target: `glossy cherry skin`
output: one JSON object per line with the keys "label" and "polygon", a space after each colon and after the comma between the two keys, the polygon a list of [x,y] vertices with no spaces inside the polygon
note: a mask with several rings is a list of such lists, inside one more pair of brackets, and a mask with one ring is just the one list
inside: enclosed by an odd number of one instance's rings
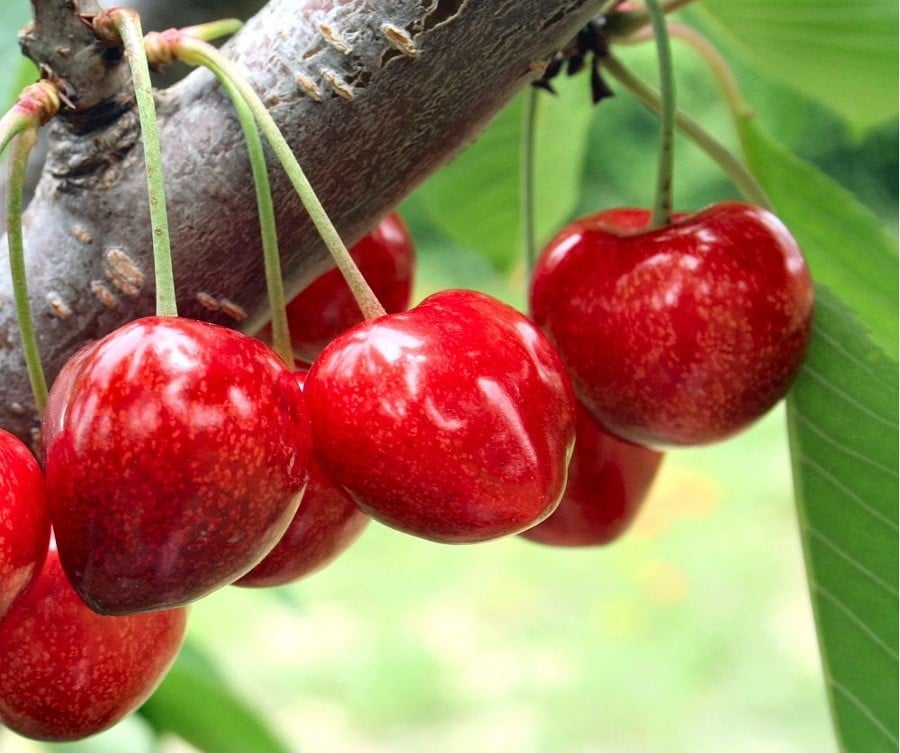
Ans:
{"label": "glossy cherry skin", "polygon": [[610,431],[631,441],[652,446],[695,445],[720,440],[738,432],[768,411],[787,391],[801,367],[810,336],[814,295],[808,268],[794,239],[774,214],[742,202],[724,202],[676,220],[660,230],[647,230],[649,211],[632,209],[607,210],[573,223],[553,239],[538,260],[529,298],[533,317],[562,354],[579,398]]}
{"label": "glossy cherry skin", "polygon": [[[292,344],[296,357],[309,365],[329,342],[342,332],[363,321],[361,310],[339,269],[332,268],[312,282],[289,302],[286,309]],[[415,263],[415,248],[407,227],[398,213],[393,212],[382,219],[378,226],[349,249],[351,255],[359,269],[387,313],[406,311],[410,303]],[[268,324],[259,335],[266,341],[272,336]]]}
{"label": "glossy cherry skin", "polygon": [[408,312],[390,315],[358,325],[333,341],[311,367],[305,386],[318,456],[328,476],[348,490],[363,510],[382,523],[417,536],[446,543],[474,542],[516,533],[539,522],[555,509],[564,487],[574,436],[574,401],[569,380],[559,357],[538,329],[520,313],[496,299],[472,291],[451,290],[433,294]]}
{"label": "glossy cherry skin", "polygon": [[0,619],[14,599],[27,588],[39,573],[49,545],[50,523],[45,490],[44,474],[33,454],[18,438],[0,429]]}
{"label": "glossy cherry skin", "polygon": [[575,450],[570,464],[567,485],[559,506],[546,520],[522,533],[523,538],[549,545],[575,547],[607,544],[619,538],[628,528],[636,516],[652,484],[664,456],[662,452],[623,440],[607,432],[581,404],[577,401]]}
{"label": "glossy cherry skin", "polygon": [[69,741],[84,738],[108,728],[136,709],[156,688],[175,659],[183,641],[189,611],[185,607],[157,612],[124,616],[102,616],[89,609],[73,589],[62,568],[55,546],[51,546],[42,571],[32,587],[14,602],[0,624],[0,722],[23,736],[44,741]]}
{"label": "glossy cherry skin", "polygon": [[[273,550],[248,573],[236,581],[234,585],[246,587],[270,587],[283,585],[295,581],[319,571],[335,559],[357,540],[371,520],[344,490],[327,477],[317,460],[313,451],[309,463],[309,482],[300,505],[287,530]],[[296,373],[299,385],[303,388],[308,371],[302,370]]]}
{"label": "glossy cherry skin", "polygon": [[148,317],[131,322],[94,344],[69,383],[60,385],[70,394],[45,449],[48,499],[62,563],[76,590],[93,609],[103,614],[123,614],[172,607],[190,602],[244,575],[274,547],[292,519],[307,481],[311,438],[304,398],[291,371],[270,348],[254,338],[211,324],[177,317]]}

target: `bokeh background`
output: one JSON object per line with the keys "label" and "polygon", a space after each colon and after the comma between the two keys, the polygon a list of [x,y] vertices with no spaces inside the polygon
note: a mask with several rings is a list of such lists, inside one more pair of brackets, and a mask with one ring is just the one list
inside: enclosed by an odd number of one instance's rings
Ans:
{"label": "bokeh background", "polygon": [[[573,550],[549,548],[517,538],[458,548],[420,541],[373,524],[358,543],[327,569],[297,584],[267,591],[227,588],[193,606],[190,647],[211,662],[220,681],[258,713],[291,750],[333,753],[696,753],[832,753],[838,751],[831,731],[796,519],[783,412],[780,407],[747,432],[718,446],[670,452],[634,527],[609,547]],[[822,107],[766,78],[735,59],[744,95],[781,141],[840,181],[896,230],[897,122],[859,134]],[[589,123],[586,140],[571,152],[581,185],[568,217],[615,205],[648,205],[653,197],[657,121],[624,91],[591,112],[586,78],[559,82],[560,96],[584,99]],[[526,284],[521,258],[493,258],[436,222],[436,194],[427,186],[401,208],[417,242],[419,261],[416,298],[453,285],[478,288],[524,306]],[[157,744],[144,720],[135,716],[104,735],[73,745],[41,746],[0,730],[0,753],[73,752],[183,753],[193,748],[172,737]],[[723,141],[735,146],[729,115],[708,72],[695,56],[676,46],[680,104]],[[681,138],[677,145],[676,204],[687,210],[737,195],[730,183],[705,156]],[[620,56],[652,80],[653,54],[650,48],[628,48]],[[198,713],[213,701],[196,695],[187,702]],[[554,137],[564,156],[568,135],[564,128]]]}

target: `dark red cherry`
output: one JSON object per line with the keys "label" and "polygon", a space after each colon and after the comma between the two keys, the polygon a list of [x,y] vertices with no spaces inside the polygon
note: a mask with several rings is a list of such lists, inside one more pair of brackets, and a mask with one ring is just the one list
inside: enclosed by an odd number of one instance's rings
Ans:
{"label": "dark red cherry", "polygon": [[179,652],[186,626],[187,608],[125,616],[102,616],[89,609],[72,588],[60,564],[55,545],[51,547],[43,567],[33,586],[14,602],[0,622],[0,723],[21,735],[43,741],[69,741],[84,738],[108,728],[136,709],[156,688]]}
{"label": "dark red cherry", "polygon": [[356,326],[333,341],[313,364],[305,384],[317,454],[328,476],[347,489],[364,511],[385,524],[423,538],[456,543],[480,541],[518,532],[541,521],[556,507],[564,486],[574,435],[574,402],[568,377],[556,352],[536,327],[519,312],[495,299],[473,291],[453,290],[433,294],[407,313],[388,315]]}
{"label": "dark red cherry", "polygon": [[47,552],[50,534],[50,526],[43,472],[33,454],[18,438],[0,429],[0,619],[13,601],[27,588],[38,574]]}
{"label": "dark red cherry", "polygon": [[[238,586],[253,587],[279,586],[300,579],[320,570],[342,553],[362,534],[370,520],[347,493],[328,478],[312,452],[309,463],[310,479],[301,503],[287,530],[273,550],[248,573],[234,583]],[[307,374],[306,369],[295,373],[302,390]]]}
{"label": "dark red cherry", "polygon": [[[342,332],[364,320],[361,310],[339,270],[334,267],[316,279],[291,300],[286,308],[292,344],[296,357],[306,363],[311,363],[329,342]],[[387,313],[406,311],[410,302],[415,262],[415,249],[407,227],[398,213],[394,212],[383,218],[377,227],[350,248],[350,254]],[[266,341],[272,337],[268,324],[259,335]]]}
{"label": "dark red cherry", "polygon": [[787,391],[801,367],[811,331],[814,294],[809,271],[798,246],[784,225],[772,213],[746,203],[726,202],[684,217],[659,230],[647,230],[649,211],[623,208],[599,213],[571,224],[553,239],[541,256],[534,273],[530,298],[533,317],[562,355],[579,397],[608,430],[635,443],[663,446],[709,443],[733,435],[767,412]]}
{"label": "dark red cherry", "polygon": [[146,317],[125,325],[92,346],[69,383],[60,385],[69,392],[59,425],[51,429],[46,452],[48,499],[62,563],[77,592],[99,613],[120,614],[171,607],[192,601],[244,575],[274,547],[292,518],[307,480],[311,440],[305,401],[292,373],[270,348],[254,338],[212,324],[175,317]]}
{"label": "dark red cherry", "polygon": [[622,440],[606,431],[578,401],[576,412],[576,441],[565,491],[557,509],[540,524],[523,532],[521,536],[536,542],[558,546],[590,546],[610,543],[621,536],[634,520],[651,486],[663,458],[664,453]]}

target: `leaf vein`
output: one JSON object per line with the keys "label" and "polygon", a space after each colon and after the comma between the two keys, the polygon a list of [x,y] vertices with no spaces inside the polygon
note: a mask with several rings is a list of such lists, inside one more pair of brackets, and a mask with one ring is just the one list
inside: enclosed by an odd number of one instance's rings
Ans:
{"label": "leaf vein", "polygon": [[874,518],[878,520],[895,532],[898,532],[898,526],[896,522],[872,506],[857,493],[848,487],[839,479],[827,470],[820,464],[806,455],[802,455],[799,459],[801,463],[806,464],[821,475],[829,482],[840,490],[861,508]]}
{"label": "leaf vein", "polygon": [[876,634],[871,627],[840,599],[829,590],[817,582],[815,586],[815,590],[835,606],[868,637],[870,641],[890,657],[896,663],[900,657],[898,657],[897,651]]}

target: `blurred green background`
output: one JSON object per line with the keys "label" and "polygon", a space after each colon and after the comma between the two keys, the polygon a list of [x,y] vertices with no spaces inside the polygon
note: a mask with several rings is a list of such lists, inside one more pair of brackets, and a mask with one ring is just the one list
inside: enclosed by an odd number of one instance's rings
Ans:
{"label": "blurred green background", "polygon": [[[717,446],[669,453],[640,517],[626,537],[604,549],[556,550],[515,538],[475,546],[449,547],[416,540],[373,524],[357,544],[329,568],[295,585],[265,592],[228,588],[193,606],[190,641],[214,662],[224,681],[268,721],[290,750],[335,753],[488,753],[831,753],[837,750],[829,719],[795,513],[783,412],[780,407],[745,434]],[[896,231],[897,121],[860,133],[823,108],[736,61],[744,95],[779,139],[843,183]],[[623,91],[591,112],[586,78],[559,82],[560,98],[575,97],[586,107],[584,141],[576,143],[565,127],[555,134],[556,147],[571,148],[580,188],[561,220],[600,208],[652,202],[658,121]],[[418,298],[440,288],[462,286],[486,290],[521,306],[526,298],[523,265],[507,254],[491,261],[435,219],[441,193],[427,186],[402,207],[419,247]],[[726,143],[735,143],[729,116],[708,73],[696,57],[676,45],[680,105]],[[35,751],[190,751],[186,742],[166,737],[158,749],[141,718],[132,718],[109,733],[76,745],[42,746],[0,731],[0,753]],[[686,210],[737,194],[719,170],[681,138],[677,144],[676,205]],[[620,56],[653,79],[653,54],[650,48],[627,48]],[[538,202],[547,188],[538,176]],[[491,212],[487,200],[472,211]]]}

